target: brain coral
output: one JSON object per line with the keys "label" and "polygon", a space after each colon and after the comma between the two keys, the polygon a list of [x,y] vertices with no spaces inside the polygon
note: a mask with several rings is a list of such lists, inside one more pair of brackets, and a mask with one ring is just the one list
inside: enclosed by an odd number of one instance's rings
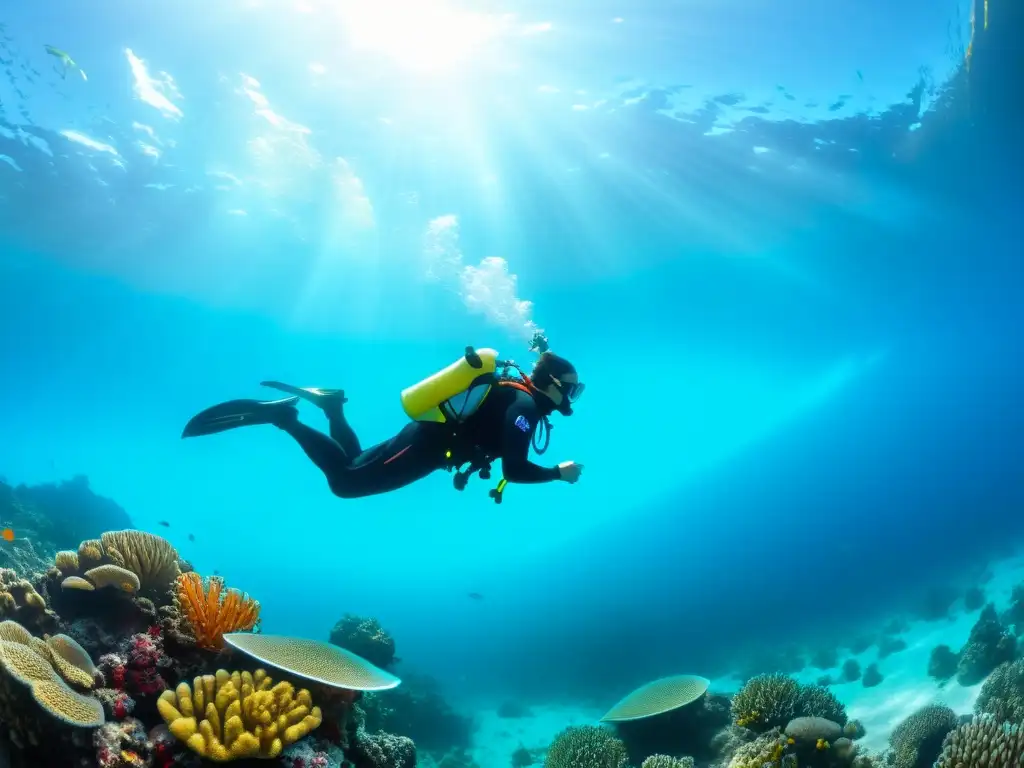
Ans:
{"label": "brain coral", "polygon": [[1000,768],[1021,765],[1024,761],[1024,732],[1020,725],[1007,723],[1000,724],[993,716],[987,714],[976,717],[971,723],[961,725],[946,736],[934,768]]}
{"label": "brain coral", "polygon": [[943,740],[950,731],[957,727],[958,719],[954,712],[948,707],[940,705],[928,705],[916,711],[896,727],[890,735],[891,761],[893,768],[930,768],[942,749]]}
{"label": "brain coral", "polygon": [[752,678],[735,694],[731,702],[732,715],[736,724],[760,732],[776,727],[783,727],[796,715],[801,693],[800,685],[793,679],[786,675],[774,673],[758,675]]}
{"label": "brain coral", "polygon": [[624,743],[608,730],[593,726],[571,726],[558,734],[549,748],[544,764],[545,768],[624,768],[627,763],[627,753]]}

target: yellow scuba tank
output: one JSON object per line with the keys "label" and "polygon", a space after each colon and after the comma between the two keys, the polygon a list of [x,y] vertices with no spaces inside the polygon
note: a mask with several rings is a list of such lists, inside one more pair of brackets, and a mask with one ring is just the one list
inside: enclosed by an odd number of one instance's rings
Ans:
{"label": "yellow scuba tank", "polygon": [[401,401],[404,412],[414,421],[447,422],[460,422],[474,413],[486,397],[495,379],[498,351],[488,348],[478,350],[468,347],[463,357],[440,371],[401,392]]}

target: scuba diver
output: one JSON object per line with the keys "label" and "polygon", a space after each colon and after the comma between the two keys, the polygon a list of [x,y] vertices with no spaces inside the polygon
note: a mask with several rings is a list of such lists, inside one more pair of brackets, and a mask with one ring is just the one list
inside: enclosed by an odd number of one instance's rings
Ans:
{"label": "scuba diver", "polygon": [[[344,415],[344,390],[296,387],[272,380],[261,384],[289,393],[290,397],[268,401],[249,399],[232,400],[204,410],[187,422],[182,438],[207,435],[249,425],[272,424],[291,436],[323,474],[333,494],[341,498],[357,498],[385,493],[404,487],[441,469],[456,470],[454,485],[460,491],[475,471],[484,479],[490,478],[491,462],[500,458],[503,478],[489,495],[498,504],[507,483],[541,483],[559,480],[572,484],[578,481],[584,466],[569,460],[548,468],[529,461],[530,445],[541,455],[550,441],[549,415],[556,411],[567,416],[585,389],[572,363],[548,350],[542,336],[541,354],[528,376],[514,362],[498,360],[496,350],[467,348],[463,358],[400,394],[403,408],[411,420],[397,435],[365,450]],[[297,407],[300,397],[318,407],[328,418],[329,436],[299,421]],[[543,433],[543,446],[537,443]]]}

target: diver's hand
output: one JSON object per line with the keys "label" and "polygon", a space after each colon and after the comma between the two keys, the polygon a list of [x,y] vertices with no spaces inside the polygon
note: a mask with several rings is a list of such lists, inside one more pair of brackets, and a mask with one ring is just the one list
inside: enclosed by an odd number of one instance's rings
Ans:
{"label": "diver's hand", "polygon": [[583,465],[570,461],[559,463],[558,468],[560,475],[560,480],[573,484],[578,481],[584,468]]}

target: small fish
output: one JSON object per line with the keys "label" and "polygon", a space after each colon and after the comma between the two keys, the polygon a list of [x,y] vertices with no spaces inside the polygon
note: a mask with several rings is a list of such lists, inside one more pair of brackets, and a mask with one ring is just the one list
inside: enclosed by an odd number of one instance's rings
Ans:
{"label": "small fish", "polygon": [[12,528],[4,528],[0,533],[0,537],[2,537],[4,541],[11,542],[15,539],[15,534]]}
{"label": "small fish", "polygon": [[158,525],[169,528],[171,524],[167,521],[158,521]]}
{"label": "small fish", "polygon": [[466,594],[470,599],[477,600],[481,600],[485,597],[481,593],[475,592],[471,592]]}
{"label": "small fish", "polygon": [[216,569],[213,571],[213,575],[218,576],[220,575],[219,569]]}
{"label": "small fish", "polygon": [[51,45],[45,45],[44,48],[48,54],[57,58],[62,68],[57,70],[55,65],[55,71],[61,75],[62,79],[66,79],[67,74],[69,70],[77,70],[84,81],[88,80],[86,74],[66,52]]}
{"label": "small fish", "polygon": [[194,534],[190,533],[188,535],[188,540],[191,542],[195,542],[196,539],[195,538]]}

